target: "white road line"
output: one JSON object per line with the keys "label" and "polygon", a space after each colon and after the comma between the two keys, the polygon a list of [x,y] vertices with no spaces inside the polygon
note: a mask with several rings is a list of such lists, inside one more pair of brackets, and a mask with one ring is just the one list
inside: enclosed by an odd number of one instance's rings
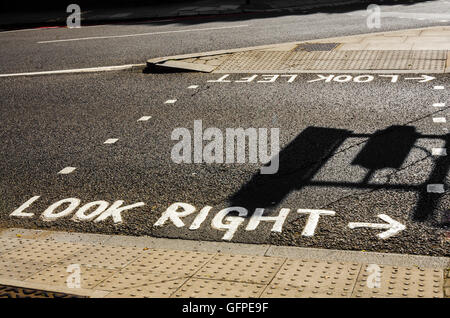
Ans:
{"label": "white road line", "polygon": [[434,123],[446,123],[446,118],[444,117],[434,117],[433,120]]}
{"label": "white road line", "polygon": [[434,86],[434,89],[439,90],[445,89],[444,88],[444,86]]}
{"label": "white road line", "polygon": [[445,156],[447,155],[447,151],[446,148],[432,148],[432,155],[435,156]]}
{"label": "white road line", "polygon": [[147,121],[152,118],[151,117],[151,116],[143,116],[136,121]]}
{"label": "white road line", "polygon": [[166,101],[165,100],[165,104],[173,104],[178,100],[174,99],[170,99]]}
{"label": "white road line", "polygon": [[104,143],[105,144],[113,144],[119,140],[116,138],[109,138],[111,139],[107,139]]}
{"label": "white road line", "polygon": [[189,89],[195,89],[199,87],[199,85],[192,85],[187,88]]}
{"label": "white road line", "polygon": [[111,66],[97,67],[90,68],[70,69],[64,70],[46,71],[34,72],[18,73],[4,74],[0,74],[0,77],[7,77],[28,76],[45,75],[62,74],[81,73],[96,72],[113,71],[130,69],[135,66],[143,66],[146,64],[128,64],[126,65]]}
{"label": "white road line", "polygon": [[436,107],[445,107],[446,104],[444,103],[434,103],[433,106]]}
{"label": "white road line", "polygon": [[430,193],[443,193],[445,192],[444,185],[442,184],[428,184],[427,187],[427,192]]}
{"label": "white road line", "polygon": [[58,172],[58,174],[69,174],[73,172],[76,168],[74,167],[65,167],[65,168]]}
{"label": "white road line", "polygon": [[134,34],[119,35],[103,36],[90,37],[80,38],[65,39],[57,40],[42,41],[36,42],[40,44],[47,43],[67,42],[71,41],[92,40],[101,39],[118,38],[133,37],[142,36],[155,35],[175,33],[192,32],[218,30],[236,28],[247,27],[250,25],[236,25],[234,26],[215,27],[211,28],[189,29],[179,30],[165,31]]}

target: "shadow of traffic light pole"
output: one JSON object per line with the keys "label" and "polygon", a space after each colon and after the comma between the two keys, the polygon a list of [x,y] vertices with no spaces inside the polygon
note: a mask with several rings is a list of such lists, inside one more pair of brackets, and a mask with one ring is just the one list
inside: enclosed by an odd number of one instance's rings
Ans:
{"label": "shadow of traffic light pole", "polygon": [[[284,148],[279,152],[279,171],[272,175],[256,173],[251,179],[229,198],[230,204],[234,206],[242,206],[253,212],[255,208],[269,208],[277,206],[289,193],[307,186],[324,187],[334,187],[377,190],[381,189],[415,191],[420,195],[412,216],[414,221],[425,221],[433,212],[439,202],[440,195],[427,192],[427,185],[431,183],[444,183],[450,168],[450,161],[444,156],[435,160],[434,167],[427,180],[420,185],[383,183],[371,184],[370,179],[377,170],[387,168],[400,169],[419,138],[444,140],[448,149],[450,135],[428,135],[417,133],[415,127],[409,126],[392,126],[371,134],[355,134],[349,130],[317,127],[308,127]],[[351,163],[369,170],[360,182],[311,181],[316,174],[335,153],[347,138],[369,138],[362,150],[355,157]]]}

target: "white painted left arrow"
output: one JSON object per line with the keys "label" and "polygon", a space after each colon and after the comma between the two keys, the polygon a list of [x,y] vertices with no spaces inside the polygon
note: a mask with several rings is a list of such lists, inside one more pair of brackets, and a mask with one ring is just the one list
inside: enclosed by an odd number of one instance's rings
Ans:
{"label": "white painted left arrow", "polygon": [[405,80],[419,80],[421,81],[417,81],[421,83],[430,81],[436,79],[436,78],[431,76],[425,75],[421,75],[421,77],[417,78],[405,78]]}
{"label": "white painted left arrow", "polygon": [[387,224],[373,223],[369,223],[349,222],[348,227],[352,229],[362,227],[380,229],[387,229],[387,231],[382,232],[377,235],[379,238],[384,239],[388,238],[398,233],[406,228],[406,226],[394,220],[387,215],[383,214],[379,214],[378,217],[387,222]]}

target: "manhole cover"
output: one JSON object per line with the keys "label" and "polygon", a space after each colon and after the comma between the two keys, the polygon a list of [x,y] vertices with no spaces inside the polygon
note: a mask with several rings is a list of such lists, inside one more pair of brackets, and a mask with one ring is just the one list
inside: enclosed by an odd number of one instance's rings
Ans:
{"label": "manhole cover", "polygon": [[337,47],[340,43],[305,43],[297,46],[294,51],[305,51],[309,52],[316,51],[331,51]]}

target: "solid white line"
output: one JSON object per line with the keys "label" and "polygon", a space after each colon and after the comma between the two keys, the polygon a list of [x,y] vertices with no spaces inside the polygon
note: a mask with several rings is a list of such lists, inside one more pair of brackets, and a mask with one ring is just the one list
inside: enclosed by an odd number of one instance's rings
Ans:
{"label": "solid white line", "polygon": [[127,65],[112,66],[96,67],[90,68],[72,69],[62,70],[48,71],[32,72],[20,73],[4,74],[0,74],[0,77],[5,77],[24,76],[45,75],[60,74],[79,73],[94,72],[113,71],[130,69],[134,66],[142,66],[146,64],[129,64]]}
{"label": "solid white line", "polygon": [[90,37],[80,38],[64,39],[58,40],[40,41],[36,43],[40,43],[38,44],[49,43],[63,42],[76,41],[87,40],[102,39],[117,38],[132,37],[141,36],[154,35],[174,33],[190,32],[205,31],[216,30],[236,28],[245,27],[249,25],[238,25],[234,26],[230,26],[210,28],[192,29],[177,30],[167,31],[154,32],[135,34],[119,35]]}

